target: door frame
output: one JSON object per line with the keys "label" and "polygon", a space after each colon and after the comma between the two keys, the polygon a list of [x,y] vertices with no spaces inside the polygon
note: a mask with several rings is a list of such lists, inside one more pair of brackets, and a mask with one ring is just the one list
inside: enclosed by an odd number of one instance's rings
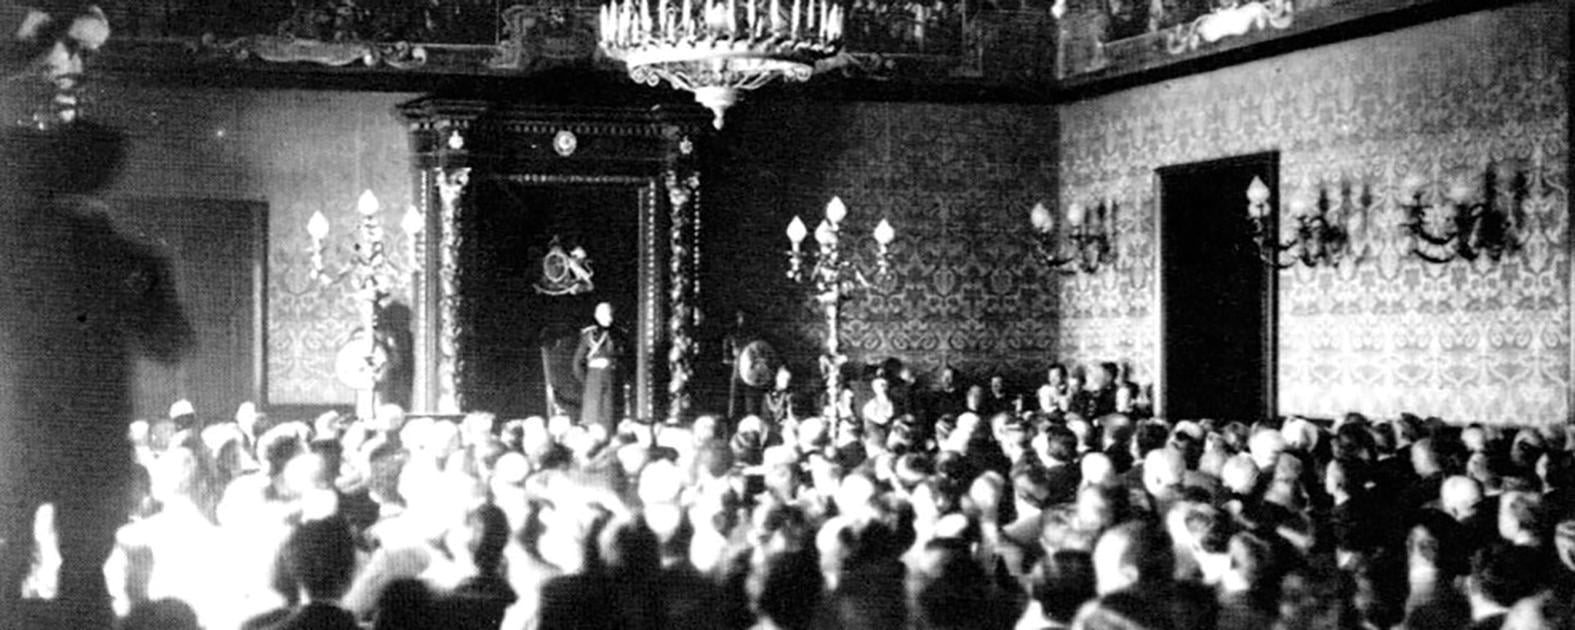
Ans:
{"label": "door frame", "polygon": [[[1167,359],[1167,298],[1172,294],[1167,280],[1165,255],[1167,229],[1164,205],[1167,180],[1226,167],[1262,164],[1267,166],[1271,191],[1270,233],[1278,235],[1280,176],[1280,152],[1276,150],[1197,161],[1160,167],[1154,170],[1152,213],[1156,233],[1153,262],[1155,271],[1154,298],[1157,309],[1155,316],[1156,370],[1153,398],[1154,413],[1158,417],[1167,417],[1169,412],[1166,398],[1169,374]],[[1260,304],[1263,373],[1261,374],[1263,393],[1260,403],[1260,420],[1278,417],[1278,342],[1279,270],[1271,264],[1259,264],[1262,277]],[[1242,201],[1241,215],[1246,221],[1246,203]]]}

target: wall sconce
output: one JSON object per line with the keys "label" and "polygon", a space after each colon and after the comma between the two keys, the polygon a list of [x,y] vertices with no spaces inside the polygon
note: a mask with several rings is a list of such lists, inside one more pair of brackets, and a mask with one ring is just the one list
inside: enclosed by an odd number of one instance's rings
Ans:
{"label": "wall sconce", "polygon": [[1484,253],[1495,263],[1504,255],[1519,250],[1517,213],[1526,195],[1526,177],[1510,163],[1504,162],[1485,170],[1480,191],[1470,175],[1463,173],[1452,178],[1446,186],[1439,182],[1430,183],[1419,175],[1408,176],[1402,181],[1397,204],[1406,210],[1407,217],[1401,226],[1409,233],[1412,254],[1429,263],[1447,263],[1458,258],[1472,262]]}
{"label": "wall sconce", "polygon": [[1033,240],[1038,257],[1045,264],[1067,273],[1078,271],[1089,273],[1097,272],[1100,266],[1114,261],[1109,227],[1114,223],[1115,205],[1113,201],[1105,200],[1090,209],[1076,202],[1068,206],[1065,218],[1067,227],[1064,240],[1057,229],[1055,215],[1040,201],[1030,211],[1030,223],[1033,229]]}
{"label": "wall sconce", "polygon": [[1308,267],[1315,267],[1321,264],[1336,265],[1350,252],[1351,235],[1342,220],[1348,216],[1357,226],[1362,222],[1365,206],[1349,209],[1345,199],[1349,197],[1349,187],[1343,188],[1342,201],[1336,204],[1326,189],[1321,189],[1316,200],[1310,202],[1304,197],[1293,197],[1289,203],[1289,214],[1294,223],[1289,225],[1284,236],[1275,233],[1270,188],[1258,177],[1254,177],[1246,192],[1248,201],[1247,212],[1260,260],[1281,270],[1290,267],[1299,262]]}

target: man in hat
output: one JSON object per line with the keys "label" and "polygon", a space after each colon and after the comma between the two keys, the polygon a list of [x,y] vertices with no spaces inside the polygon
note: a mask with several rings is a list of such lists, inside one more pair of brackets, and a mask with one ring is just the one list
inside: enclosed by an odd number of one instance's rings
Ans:
{"label": "man in hat", "polygon": [[[178,305],[166,263],[148,247],[117,234],[98,195],[115,180],[125,144],[121,134],[79,119],[77,98],[85,57],[108,39],[108,25],[99,9],[74,6],[45,10],[0,3],[0,73],[4,123],[0,125],[0,269],[0,357],[0,466],[0,618],[15,626],[101,628],[110,626],[111,614],[102,567],[130,507],[128,490],[136,466],[124,431],[131,414],[132,359],[136,354],[174,362],[190,344],[192,333]],[[17,598],[34,548],[32,517],[45,505],[51,506],[61,560],[55,603],[46,607],[49,619],[28,619]]]}

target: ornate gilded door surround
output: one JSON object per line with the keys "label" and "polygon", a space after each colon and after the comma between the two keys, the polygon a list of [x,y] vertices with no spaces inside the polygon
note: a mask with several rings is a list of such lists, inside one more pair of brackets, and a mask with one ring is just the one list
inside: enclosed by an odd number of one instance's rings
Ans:
{"label": "ornate gilded door surround", "polygon": [[417,244],[417,265],[411,281],[415,370],[412,412],[423,414],[454,414],[472,411],[466,404],[464,346],[468,339],[459,316],[465,272],[459,262],[465,245],[460,227],[467,213],[466,188],[471,182],[489,178],[546,186],[626,186],[638,192],[638,313],[633,334],[636,350],[633,409],[639,419],[683,420],[689,409],[688,381],[692,373],[693,331],[697,316],[700,208],[699,146],[707,127],[707,116],[696,108],[626,108],[506,104],[488,101],[423,98],[398,108],[409,125],[415,202],[426,222]]}

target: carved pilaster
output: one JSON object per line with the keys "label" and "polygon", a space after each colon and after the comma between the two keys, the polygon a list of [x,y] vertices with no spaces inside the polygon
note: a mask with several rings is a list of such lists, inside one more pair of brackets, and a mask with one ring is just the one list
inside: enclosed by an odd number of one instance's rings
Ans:
{"label": "carved pilaster", "polygon": [[431,192],[441,173],[433,169],[417,169],[415,176],[415,191],[413,198],[423,219],[422,231],[415,235],[410,297],[411,296],[414,372],[411,411],[423,411],[435,408],[434,392],[430,385],[436,379],[432,371],[436,349],[429,341],[434,339],[431,328],[436,318],[436,294],[432,292],[434,271],[437,267],[432,260],[433,248],[427,246],[430,241],[428,235],[437,232],[440,224],[436,223]]}
{"label": "carved pilaster", "polygon": [[697,174],[675,170],[668,171],[665,182],[669,200],[669,306],[669,406],[668,421],[680,422],[690,409],[691,401],[687,383],[693,375],[694,340],[691,333],[691,324],[695,306],[693,302],[694,272],[693,222],[692,214],[696,199],[699,182]]}
{"label": "carved pilaster", "polygon": [[436,413],[457,413],[463,409],[460,380],[462,373],[460,346],[463,338],[459,322],[461,296],[459,290],[459,263],[462,244],[460,199],[469,180],[470,168],[456,168],[440,172],[436,181],[440,200],[437,246],[439,264],[435,281],[439,286],[437,342],[435,361],[436,367]]}

